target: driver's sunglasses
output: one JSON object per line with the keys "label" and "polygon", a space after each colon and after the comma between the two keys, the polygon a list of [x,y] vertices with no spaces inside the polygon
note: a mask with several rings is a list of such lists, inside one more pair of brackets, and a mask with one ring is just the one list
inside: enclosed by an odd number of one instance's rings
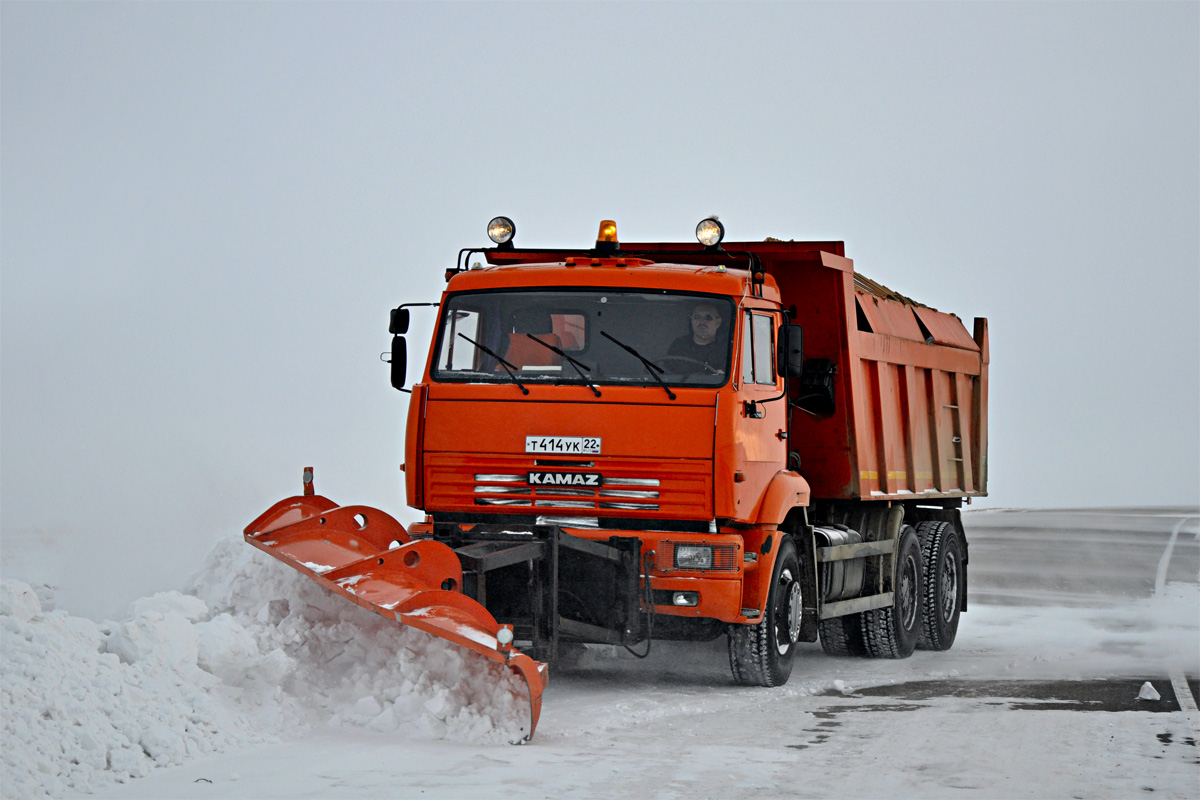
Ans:
{"label": "driver's sunglasses", "polygon": [[692,320],[709,322],[716,321],[720,319],[719,315],[697,313],[693,313],[691,317]]}

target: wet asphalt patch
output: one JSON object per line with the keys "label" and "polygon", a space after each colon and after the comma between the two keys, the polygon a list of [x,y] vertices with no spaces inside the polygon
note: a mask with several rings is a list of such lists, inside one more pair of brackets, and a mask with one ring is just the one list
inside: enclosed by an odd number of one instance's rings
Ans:
{"label": "wet asphalt patch", "polygon": [[[803,731],[808,736],[803,742],[785,746],[791,749],[803,750],[820,745],[834,737],[842,722],[839,717],[850,713],[911,712],[929,708],[928,701],[949,697],[980,700],[986,706],[1000,706],[1019,711],[1043,711],[1048,710],[1117,712],[1136,711],[1159,713],[1179,712],[1181,708],[1169,678],[1149,679],[1161,697],[1157,701],[1137,699],[1146,679],[1123,679],[1038,681],[1028,680],[934,680],[865,688],[847,692],[829,690],[820,695],[845,701],[811,713],[818,722]],[[1164,732],[1156,736],[1164,749],[1173,746],[1197,747],[1197,739]],[[1198,694],[1200,681],[1189,676],[1187,683],[1194,696]]]}
{"label": "wet asphalt patch", "polygon": [[[920,701],[946,697],[985,699],[988,705],[1002,705],[1014,710],[1052,710],[1116,712],[1135,711],[1168,713],[1181,711],[1169,678],[1146,679],[1120,678],[1122,679],[1033,681],[1017,680],[944,680],[922,681],[859,689],[846,694],[831,689],[823,695],[855,699],[884,698],[905,703],[870,703],[840,706],[837,711],[900,711],[921,709]],[[1157,701],[1137,699],[1141,688],[1148,679],[1161,696]],[[1189,678],[1188,683],[1193,695],[1197,694],[1197,680]]]}

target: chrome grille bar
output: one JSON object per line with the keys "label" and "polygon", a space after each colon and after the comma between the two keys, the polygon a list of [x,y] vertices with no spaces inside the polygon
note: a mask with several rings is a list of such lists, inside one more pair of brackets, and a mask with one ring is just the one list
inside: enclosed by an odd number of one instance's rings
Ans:
{"label": "chrome grille bar", "polygon": [[602,502],[598,505],[603,509],[626,510],[659,510],[659,504],[616,502]]}
{"label": "chrome grille bar", "polygon": [[659,496],[659,491],[625,490],[601,489],[600,495],[607,497],[640,498],[657,499]]}

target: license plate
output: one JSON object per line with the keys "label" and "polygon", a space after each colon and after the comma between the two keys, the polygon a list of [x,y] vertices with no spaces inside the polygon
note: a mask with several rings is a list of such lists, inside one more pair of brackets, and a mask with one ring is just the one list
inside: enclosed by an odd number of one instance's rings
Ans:
{"label": "license plate", "polygon": [[597,437],[570,437],[526,436],[525,453],[568,455],[599,455],[601,451],[601,439]]}

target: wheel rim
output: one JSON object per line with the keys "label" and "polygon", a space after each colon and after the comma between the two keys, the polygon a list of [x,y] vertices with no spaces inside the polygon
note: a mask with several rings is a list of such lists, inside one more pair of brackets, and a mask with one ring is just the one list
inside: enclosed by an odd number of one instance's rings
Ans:
{"label": "wheel rim", "polygon": [[899,594],[899,607],[902,627],[907,631],[912,628],[916,618],[918,604],[917,597],[918,572],[915,558],[909,557],[905,559],[900,577]]}
{"label": "wheel rim", "polygon": [[941,611],[944,621],[948,622],[952,619],[957,606],[957,593],[958,585],[956,560],[947,553],[943,559],[941,573]]}
{"label": "wheel rim", "polygon": [[784,601],[780,604],[777,619],[777,652],[782,655],[787,653],[793,643],[797,641],[799,636],[803,612],[802,592],[800,582],[794,579],[790,571],[786,569],[781,575],[780,585],[784,592]]}

